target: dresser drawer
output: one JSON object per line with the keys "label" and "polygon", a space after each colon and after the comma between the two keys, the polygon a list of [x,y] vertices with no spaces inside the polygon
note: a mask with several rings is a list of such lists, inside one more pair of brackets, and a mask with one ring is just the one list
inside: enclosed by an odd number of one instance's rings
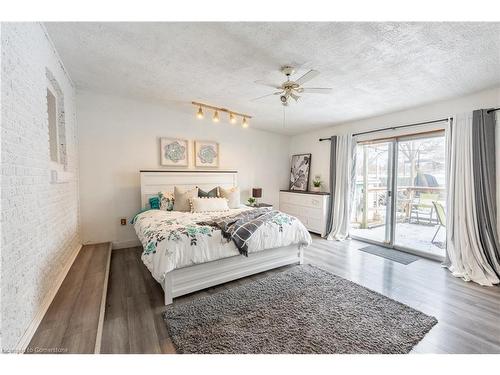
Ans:
{"label": "dresser drawer", "polygon": [[319,196],[311,195],[296,193],[297,194],[291,193],[280,193],[280,202],[287,203],[300,206],[315,208],[323,208],[324,196]]}
{"label": "dresser drawer", "polygon": [[324,220],[320,209],[309,209],[304,207],[298,206],[294,206],[290,204],[280,204],[280,211],[281,211],[297,218],[309,231],[321,234],[324,232],[325,228]]}
{"label": "dresser drawer", "polygon": [[280,203],[280,211],[284,212],[293,216],[313,217],[317,217],[320,218],[323,216],[323,212],[321,208],[311,208],[303,206],[300,206],[294,205],[290,203]]}
{"label": "dresser drawer", "polygon": [[325,229],[323,226],[322,221],[315,218],[299,216],[296,216],[297,219],[301,221],[308,231],[320,234],[322,235]]}

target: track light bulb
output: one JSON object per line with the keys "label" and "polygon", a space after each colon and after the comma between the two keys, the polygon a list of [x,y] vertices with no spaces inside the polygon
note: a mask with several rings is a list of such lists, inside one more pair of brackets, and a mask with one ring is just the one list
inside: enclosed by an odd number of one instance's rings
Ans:
{"label": "track light bulb", "polygon": [[247,119],[248,118],[244,117],[242,123],[242,127],[244,128],[248,128],[249,124]]}
{"label": "track light bulb", "polygon": [[200,106],[197,112],[197,115],[196,115],[198,119],[202,119],[204,118],[204,114],[201,106]]}
{"label": "track light bulb", "polygon": [[229,118],[229,120],[231,124],[235,124],[237,120],[235,115],[232,113],[230,113]]}
{"label": "track light bulb", "polygon": [[213,120],[212,118],[213,122],[219,122],[220,120],[219,115],[217,110],[214,111]]}

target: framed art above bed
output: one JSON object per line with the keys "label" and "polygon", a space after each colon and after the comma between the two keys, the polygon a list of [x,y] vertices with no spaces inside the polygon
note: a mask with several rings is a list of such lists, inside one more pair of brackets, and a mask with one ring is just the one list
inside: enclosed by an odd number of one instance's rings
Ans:
{"label": "framed art above bed", "polygon": [[188,140],[183,139],[169,138],[160,138],[160,164],[165,166],[188,167],[188,154],[189,144]]}
{"label": "framed art above bed", "polygon": [[202,167],[215,168],[219,167],[219,145],[217,142],[209,141],[194,141],[195,155],[195,167]]}

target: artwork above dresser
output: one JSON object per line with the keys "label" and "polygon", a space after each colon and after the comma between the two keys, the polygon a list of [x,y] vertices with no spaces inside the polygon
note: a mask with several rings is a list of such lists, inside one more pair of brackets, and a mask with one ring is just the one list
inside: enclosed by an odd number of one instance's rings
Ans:
{"label": "artwork above dresser", "polygon": [[324,192],[295,191],[285,190],[280,190],[279,209],[281,211],[296,217],[300,220],[309,231],[325,236],[326,232],[327,217],[328,211],[328,206],[331,194]]}

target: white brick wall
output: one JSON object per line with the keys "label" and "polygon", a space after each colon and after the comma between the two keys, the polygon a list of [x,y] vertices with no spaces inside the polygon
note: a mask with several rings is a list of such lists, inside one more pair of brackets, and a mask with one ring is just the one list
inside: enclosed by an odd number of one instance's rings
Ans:
{"label": "white brick wall", "polygon": [[[1,281],[2,314],[1,319],[2,349],[14,349],[37,312],[44,298],[63,269],[73,251],[80,243],[79,229],[77,137],[74,87],[64,71],[57,55],[42,26],[37,23],[1,23],[1,189],[1,256],[2,260]],[[46,69],[50,71],[58,82],[64,94],[66,123],[67,169],[71,177],[68,182],[56,184],[50,183],[50,164],[46,99],[47,78]]]}

